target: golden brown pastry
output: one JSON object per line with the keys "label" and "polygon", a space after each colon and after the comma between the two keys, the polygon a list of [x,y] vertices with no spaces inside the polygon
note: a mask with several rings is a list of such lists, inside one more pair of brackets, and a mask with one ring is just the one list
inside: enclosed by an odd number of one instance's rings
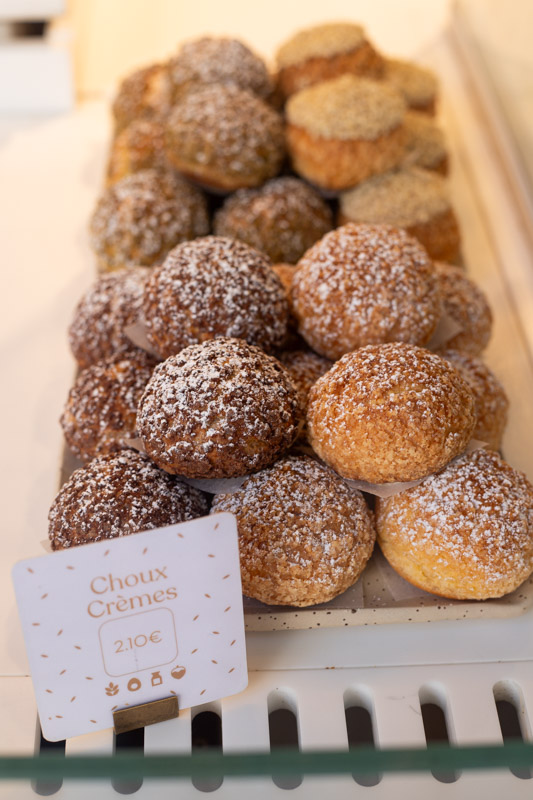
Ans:
{"label": "golden brown pastry", "polygon": [[282,94],[286,97],[309,86],[347,73],[375,78],[382,77],[384,66],[383,59],[368,40],[364,30],[360,25],[347,23],[328,23],[299,31],[281,46],[276,55],[278,74],[278,83]]}
{"label": "golden brown pastry", "polygon": [[66,441],[71,451],[85,462],[97,457],[129,447],[129,440],[136,438],[136,417],[138,404],[156,363],[149,355],[141,353],[117,357],[113,360],[92,365],[80,373],[71,389],[60,421]]}
{"label": "golden brown pastry", "polygon": [[420,479],[440,469],[466,448],[476,423],[474,399],[471,389],[458,371],[446,360],[423,348],[401,343],[365,346],[342,357],[310,390],[307,416],[308,438],[315,452],[343,477],[375,483],[405,482]]}
{"label": "golden brown pastry", "polygon": [[449,360],[461,374],[470,387],[474,396],[477,422],[473,432],[473,438],[485,443],[490,449],[499,450],[507,421],[509,401],[503,386],[491,370],[480,358],[447,348],[438,353],[443,357]]}
{"label": "golden brown pastry", "polygon": [[123,267],[140,265],[149,266],[160,263],[171,249],[179,243],[206,234],[209,229],[206,201],[200,190],[187,183],[173,172],[150,169],[128,175],[106,189],[99,200],[91,220],[91,244],[99,260],[100,268],[105,271]]}
{"label": "golden brown pastry", "polygon": [[457,333],[447,340],[446,347],[472,355],[479,355],[486,347],[490,339],[492,328],[492,312],[483,291],[471,280],[465,275],[464,270],[459,267],[436,261],[435,266],[445,314],[461,328]]}
{"label": "golden brown pastry", "polygon": [[225,38],[204,37],[183,44],[177,55],[169,61],[168,70],[174,104],[181,101],[189,93],[203,86],[212,84],[231,85],[249,91],[266,100],[272,92],[272,82],[264,62],[245,45],[237,39]]}
{"label": "golden brown pastry", "polygon": [[332,213],[329,207],[316,191],[299,179],[288,177],[280,177],[269,181],[259,188],[239,190],[226,199],[221,209],[215,214],[214,223],[215,234],[239,239],[265,253],[273,262],[296,263],[306,250],[333,227]]}
{"label": "golden brown pastry", "polygon": [[286,106],[287,126],[287,145],[295,172],[323,189],[336,191],[350,188],[373,175],[382,173],[398,165],[403,160],[406,136],[403,120],[406,109],[405,103],[398,91],[382,82],[372,81],[347,74],[337,78],[314,85],[291,96]]}
{"label": "golden brown pastry", "polygon": [[438,90],[438,82],[434,73],[430,70],[410,61],[386,58],[384,67],[383,78],[394,85],[401,92],[410,108],[431,115],[435,113]]}
{"label": "golden brown pastry", "polygon": [[425,591],[453,599],[483,599],[499,597],[516,589],[533,571],[533,488],[524,475],[505,462],[493,451],[475,450],[451,463],[446,469],[430,477],[417,486],[387,499],[378,499],[376,514],[379,544],[387,560],[402,577]]}
{"label": "golden brown pastry", "polygon": [[405,116],[404,122],[407,132],[406,152],[403,166],[415,166],[436,172],[442,175],[447,175],[449,167],[448,155],[444,133],[427,114],[415,111],[408,111]]}
{"label": "golden brown pastry", "polygon": [[68,332],[70,347],[79,366],[83,368],[117,356],[127,356],[141,352],[138,347],[132,343],[125,332],[127,328],[135,323],[141,312],[144,288],[149,271],[143,267],[125,270],[121,270],[99,277],[85,293],[77,305]]}
{"label": "golden brown pastry", "polygon": [[359,225],[349,224],[330,232],[311,248],[299,262],[293,278],[293,306],[299,322],[299,332],[314,350],[332,361],[362,345],[391,341],[403,341],[422,345],[428,342],[441,315],[441,302],[433,265],[423,247],[402,230],[382,225]]}
{"label": "golden brown pastry", "polygon": [[267,604],[305,606],[326,602],[344,591],[358,579],[372,552],[375,539],[373,520],[361,493],[351,488],[331,470],[306,456],[290,456],[280,460],[271,467],[247,478],[242,487],[232,494],[217,495],[214,499],[212,512],[232,512],[237,517],[243,593]]}
{"label": "golden brown pastry", "polygon": [[171,105],[171,87],[166,64],[153,64],[129,74],[121,83],[112,107],[116,131],[118,133],[134,120],[145,119],[164,118],[169,112]]}
{"label": "golden brown pastry", "polygon": [[203,516],[208,513],[208,504],[203,493],[181,482],[172,476],[158,469],[147,456],[132,450],[123,450],[119,452],[98,457],[85,466],[75,471],[63,486],[52,504],[49,515],[49,536],[53,550],[57,550],[154,529]]}
{"label": "golden brown pastry", "polygon": [[201,88],[185,97],[173,110],[167,120],[166,135],[166,154],[170,163],[188,178],[210,189],[227,192],[242,188],[258,186],[278,174],[285,154],[283,124],[281,116],[257,96],[235,86],[213,84]]}
{"label": "golden brown pastry", "polygon": [[393,225],[404,229],[421,242],[432,259],[452,261],[459,256],[460,234],[457,220],[450,201],[445,180],[433,172],[415,167],[404,167],[372,178],[340,196],[339,224],[345,224],[349,222]]}
{"label": "golden brown pastry", "polygon": [[146,284],[143,307],[147,338],[156,353],[165,358],[192,344],[218,337],[239,337],[270,352],[282,344],[287,334],[288,306],[283,288],[267,257],[258,251],[239,241],[223,237],[209,236],[181,244],[169,253],[162,266],[155,268]]}
{"label": "golden brown pastry", "polygon": [[114,183],[128,175],[147,169],[170,169],[164,150],[164,126],[161,120],[154,119],[139,119],[131,122],[122,130],[112,143],[108,166],[107,179],[108,184]]}
{"label": "golden brown pastry", "polygon": [[299,395],[287,372],[278,360],[240,339],[216,338],[187,348],[156,367],[141,400],[137,421],[139,433],[147,452],[157,465],[169,472],[193,478],[222,478],[240,476],[266,467],[282,455],[291,445],[297,436],[303,421]]}

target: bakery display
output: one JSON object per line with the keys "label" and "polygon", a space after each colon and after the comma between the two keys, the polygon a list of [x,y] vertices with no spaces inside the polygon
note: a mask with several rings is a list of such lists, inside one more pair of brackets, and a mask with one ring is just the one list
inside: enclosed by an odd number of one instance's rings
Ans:
{"label": "bakery display", "polygon": [[392,84],[401,92],[409,108],[431,115],[435,114],[438,91],[438,82],[434,72],[414,62],[395,58],[386,58],[384,64],[383,79]]}
{"label": "bakery display", "polygon": [[70,348],[80,368],[84,368],[119,355],[135,354],[140,349],[128,338],[126,330],[135,323],[140,314],[142,306],[144,287],[149,271],[143,268],[121,270],[99,277],[85,293],[76,306],[68,332]]}
{"label": "bakery display", "polygon": [[373,519],[361,493],[350,487],[330,469],[307,456],[290,456],[281,459],[271,467],[248,477],[240,489],[233,493],[214,496],[212,511],[230,511],[237,517],[243,593],[268,604],[302,606],[326,602],[347,589],[360,575],[372,553],[375,537]]}
{"label": "bakery display", "polygon": [[136,436],[136,418],[139,401],[156,363],[154,359],[145,353],[140,352],[116,357],[110,361],[97,363],[81,371],[70,391],[60,421],[66,441],[71,451],[83,461],[87,462],[96,457],[126,448]]}
{"label": "bakery display", "polygon": [[165,139],[166,155],[169,162],[186,177],[209,189],[227,192],[241,188],[258,186],[278,174],[285,154],[285,141],[282,118],[272,107],[252,93],[233,85],[212,84],[202,87],[184,97],[172,110],[167,119]]}
{"label": "bakery display", "polygon": [[382,77],[384,67],[384,60],[368,40],[365,32],[361,25],[346,23],[328,23],[299,31],[279,47],[276,56],[279,86],[283,95],[287,97],[309,86],[346,74],[361,75],[374,78]]}
{"label": "bakery display", "polygon": [[477,450],[463,456],[445,469],[416,486],[390,498],[378,500],[376,514],[378,541],[383,554],[401,576],[424,590],[453,599],[483,599],[499,597],[516,589],[533,571],[533,488],[524,475],[513,468],[492,451]]}
{"label": "bakery display", "polygon": [[91,220],[91,243],[103,271],[136,265],[151,266],[162,261],[168,252],[179,243],[208,233],[209,225],[205,198],[199,189],[190,185],[173,172],[148,169],[126,176],[105,189],[97,204]]}
{"label": "bakery display", "polygon": [[316,352],[332,360],[363,345],[395,341],[423,345],[428,342],[441,315],[441,300],[433,265],[423,247],[403,230],[381,225],[362,225],[348,224],[329,233],[310,249],[298,263],[293,279],[293,307],[299,322],[299,333]]}
{"label": "bakery display", "polygon": [[178,103],[188,94],[204,86],[214,84],[226,86],[232,86],[249,91],[263,99],[267,99],[273,91],[272,81],[264,61],[239,40],[226,37],[204,37],[183,43],[177,55],[168,61],[168,72],[173,102]]}
{"label": "bakery display", "polygon": [[157,465],[168,472],[192,478],[224,478],[245,475],[270,465],[290,447],[298,435],[303,419],[300,397],[286,370],[278,360],[240,339],[230,338],[217,338],[184,349],[156,367],[140,402],[138,414],[138,430],[147,452]]}
{"label": "bakery display", "polygon": [[468,278],[463,269],[449,264],[437,262],[435,265],[444,312],[457,326],[458,330],[446,343],[446,347],[473,355],[479,355],[486,347],[490,339],[492,328],[492,312],[483,291],[473,281]]}
{"label": "bakery display", "polygon": [[60,490],[52,505],[49,515],[49,537],[53,551],[131,534],[189,520],[207,514],[208,504],[202,492],[187,485],[165,472],[158,469],[147,456],[132,450],[125,450],[98,457],[85,466],[75,471]]}
{"label": "bakery display", "polygon": [[453,261],[459,256],[460,236],[458,223],[450,201],[446,184],[443,178],[433,172],[415,167],[404,167],[372,178],[347,192],[343,193],[340,198],[339,225],[349,222],[393,225],[404,229],[421,242],[433,260]]}
{"label": "bakery display", "polygon": [[[333,23],[298,32],[279,49],[276,81],[271,80],[264,61],[237,39],[206,37],[187,43],[169,61],[140,70],[122,83],[114,105],[116,128],[108,166],[107,187],[92,218],[91,233],[99,270],[118,270],[102,276],[79,302],[68,336],[80,368],[61,421],[70,449],[89,464],[68,482],[50,512],[50,538],[55,549],[171,523],[207,513],[206,498],[181,484],[178,476],[216,492],[213,511],[232,511],[238,519],[243,587],[249,597],[271,605],[306,606],[328,602],[355,584],[370,557],[375,537],[373,516],[352,480],[367,493],[396,493],[377,505],[383,550],[394,570],[423,589],[457,599],[495,597],[511,591],[531,573],[528,522],[532,487],[498,456],[471,448],[500,448],[508,412],[506,391],[479,356],[489,341],[493,315],[481,290],[461,269],[446,263],[459,258],[460,232],[447,189],[448,153],[445,138],[434,116],[438,90],[434,75],[417,65],[378,55],[359,25]],[[360,591],[364,605],[380,562],[374,558]],[[500,540],[485,523],[485,500],[499,527]],[[512,522],[499,524],[500,512]]]}
{"label": "bakery display", "polygon": [[290,177],[280,177],[269,181],[259,188],[239,190],[226,199],[223,205],[214,218],[214,234],[236,238],[265,253],[275,263],[296,263],[305,251],[333,227],[333,221],[331,209],[315,190],[301,180]]}
{"label": "bakery display", "polygon": [[224,237],[210,236],[181,244],[170,252],[162,265],[154,269],[145,286],[143,309],[147,338],[154,350],[163,358],[173,355],[189,345],[217,337],[239,337],[270,352],[281,345],[287,335],[288,305],[281,282],[272,269],[268,258],[258,251],[239,241]]}
{"label": "bakery display", "polygon": [[473,394],[463,377],[448,361],[423,348],[403,343],[364,346],[342,357],[310,390],[307,416],[308,438],[315,452],[343,477],[374,483],[405,482],[419,479],[439,470],[465,449],[472,435],[476,420]]}
{"label": "bakery display", "polygon": [[474,395],[476,422],[472,437],[482,442],[488,447],[495,450],[500,449],[508,417],[509,402],[505,389],[489,367],[478,357],[447,348],[438,352],[440,355],[450,361],[461,374],[470,387]]}
{"label": "bakery display", "polygon": [[406,107],[402,96],[395,88],[384,83],[345,74],[340,77],[316,84],[291,96],[286,106],[287,128],[287,145],[293,166],[297,173],[323,189],[337,191],[350,188],[374,175],[382,173],[396,166],[402,161],[406,140],[406,131],[403,123]]}

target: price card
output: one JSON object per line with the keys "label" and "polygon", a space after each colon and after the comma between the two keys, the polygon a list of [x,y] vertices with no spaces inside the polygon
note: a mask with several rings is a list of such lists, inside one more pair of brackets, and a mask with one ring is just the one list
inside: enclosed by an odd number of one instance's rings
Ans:
{"label": "price card", "polygon": [[113,711],[177,694],[181,709],[242,691],[248,683],[236,520],[231,514],[221,513],[177,525],[69,549],[17,563],[12,572],[43,733],[51,742],[113,726]]}

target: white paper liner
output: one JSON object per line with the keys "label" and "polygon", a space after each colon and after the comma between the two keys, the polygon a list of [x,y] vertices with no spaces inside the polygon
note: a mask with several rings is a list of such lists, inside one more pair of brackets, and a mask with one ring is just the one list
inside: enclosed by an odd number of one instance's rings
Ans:
{"label": "white paper liner", "polygon": [[138,438],[133,438],[131,439],[124,439],[125,445],[134,449],[141,453],[146,454],[146,450],[142,439]]}
{"label": "white paper liner", "polygon": [[125,327],[124,332],[128,339],[135,345],[159,360],[161,359],[160,354],[156,352],[148,340],[146,334],[146,326],[143,318],[139,317],[135,322]]}
{"label": "white paper liner", "polygon": [[250,475],[229,478],[207,479],[198,479],[190,478],[178,475],[177,477],[183,482],[191,486],[207,493],[215,495],[218,494],[232,493],[237,491],[247,479]]}
{"label": "white paper liner", "polygon": [[392,602],[429,598],[433,599],[435,595],[426,592],[410,583],[400,576],[389,563],[383,555],[377,546],[373,556],[374,566],[382,583],[388,591],[392,599]]}
{"label": "white paper liner", "polygon": [[52,553],[53,551],[51,545],[51,543],[49,539],[45,539],[47,540],[41,540],[40,543],[43,549],[48,553]]}
{"label": "white paper liner", "polygon": [[454,319],[448,314],[444,312],[441,317],[431,338],[426,346],[430,350],[436,350],[441,348],[450,340],[455,336],[463,331],[463,327]]}
{"label": "white paper liner", "polygon": [[[343,478],[346,483],[352,488],[383,498],[391,497],[408,489],[418,485],[436,473],[431,473],[422,478],[408,482],[394,482],[381,484],[377,484],[358,480]],[[464,450],[447,464],[445,468],[464,455],[478,449],[484,449],[488,444],[479,440],[471,439]]]}

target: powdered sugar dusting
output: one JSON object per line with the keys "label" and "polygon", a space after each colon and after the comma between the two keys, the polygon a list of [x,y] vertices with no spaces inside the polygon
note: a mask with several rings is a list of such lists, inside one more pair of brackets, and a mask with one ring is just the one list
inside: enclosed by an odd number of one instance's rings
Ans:
{"label": "powdered sugar dusting", "polygon": [[271,180],[258,189],[242,189],[231,195],[217,213],[214,220],[214,232],[219,235],[234,237],[267,254],[273,262],[295,263],[311,245],[333,227],[332,212],[318,193],[302,181],[287,176]]}
{"label": "powdered sugar dusting", "polygon": [[160,171],[153,169],[146,169],[124,177],[106,189],[99,200],[91,221],[91,241],[93,248],[106,269],[127,266],[143,265],[150,266],[161,261],[172,247],[180,242],[207,234],[209,227],[206,202],[200,190],[187,183],[172,171]]}
{"label": "powdered sugar dusting", "polygon": [[431,336],[442,313],[437,281],[432,263],[423,247],[404,231],[383,225],[360,225],[348,224],[329,233],[310,249],[300,261],[293,279],[293,304],[299,323],[299,331],[314,350],[331,359],[336,359],[345,353],[367,344],[394,341],[425,344]]}
{"label": "powdered sugar dusting", "polygon": [[212,511],[230,511],[237,516],[243,586],[244,593],[261,601],[272,604],[308,605],[327,601],[349,587],[360,574],[372,552],[375,536],[372,518],[361,493],[351,489],[328,468],[305,456],[290,456],[280,460],[270,468],[248,478],[240,489],[233,494],[215,496]]}
{"label": "powdered sugar dusting", "polygon": [[99,278],[85,294],[77,305],[69,331],[69,341],[73,354],[79,365],[83,368],[118,355],[139,353],[139,349],[130,340],[125,333],[125,329],[128,325],[133,324],[139,315],[142,304],[144,285],[149,271],[145,269],[137,268],[128,270],[122,270]]}
{"label": "powdered sugar dusting", "polygon": [[533,488],[524,476],[507,464],[493,451],[476,450],[459,459],[437,475],[432,476],[417,487],[395,497],[380,501],[377,517],[379,535],[383,538],[384,553],[393,565],[398,562],[404,575],[419,580],[423,573],[428,583],[427,590],[453,597],[480,599],[500,596],[515,589],[533,571]]}
{"label": "powdered sugar dusting", "polygon": [[173,473],[195,478],[223,478],[244,475],[270,464],[289,447],[297,436],[303,418],[299,396],[284,368],[276,359],[238,339],[219,338],[187,348],[156,367],[141,401],[138,417],[138,428],[148,453],[163,468]]}
{"label": "powdered sugar dusting", "polygon": [[219,336],[242,338],[269,351],[281,344],[287,333],[288,306],[282,284],[271,268],[268,258],[242,242],[227,238],[210,236],[178,246],[170,253],[162,266],[155,269],[146,286],[144,305],[147,338],[163,358],[176,353],[186,346]]}
{"label": "powdered sugar dusting", "polygon": [[83,468],[76,470],[61,489],[49,512],[49,536],[54,550],[143,531],[188,520],[206,514],[208,507],[204,495],[157,468],[148,457],[131,450],[124,451],[96,458]]}

